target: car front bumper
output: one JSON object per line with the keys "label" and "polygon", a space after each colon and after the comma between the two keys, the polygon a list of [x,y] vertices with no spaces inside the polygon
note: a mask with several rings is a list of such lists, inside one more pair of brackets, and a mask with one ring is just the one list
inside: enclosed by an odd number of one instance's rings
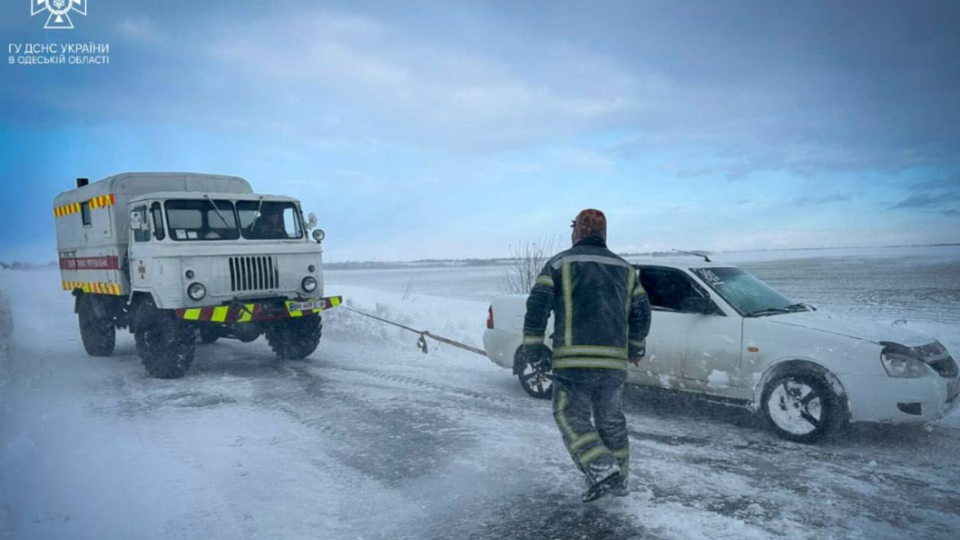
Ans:
{"label": "car front bumper", "polygon": [[911,423],[934,422],[950,414],[960,406],[960,378],[946,378],[935,375],[914,379],[895,378],[881,375],[846,374],[838,376],[847,394],[851,422]]}

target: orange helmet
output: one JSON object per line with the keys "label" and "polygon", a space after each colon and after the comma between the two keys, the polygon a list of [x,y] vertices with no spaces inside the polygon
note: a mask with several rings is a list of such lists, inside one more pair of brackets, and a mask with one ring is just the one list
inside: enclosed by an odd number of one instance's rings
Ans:
{"label": "orange helmet", "polygon": [[601,211],[594,209],[585,209],[578,214],[572,224],[573,230],[572,238],[574,243],[588,237],[598,237],[606,242],[606,220],[605,215]]}

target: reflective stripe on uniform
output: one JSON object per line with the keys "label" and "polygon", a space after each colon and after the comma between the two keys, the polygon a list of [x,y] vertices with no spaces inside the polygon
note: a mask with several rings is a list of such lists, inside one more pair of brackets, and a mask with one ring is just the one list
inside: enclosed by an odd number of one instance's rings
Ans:
{"label": "reflective stripe on uniform", "polygon": [[579,458],[580,464],[585,467],[602,456],[610,454],[610,452],[604,445],[598,445],[598,446],[591,448],[583,453]]}
{"label": "reflective stripe on uniform", "polygon": [[541,285],[546,286],[552,289],[556,286],[555,285],[551,277],[546,275],[541,275],[535,280],[535,285]]}
{"label": "reflective stripe on uniform", "polygon": [[616,450],[611,450],[611,453],[617,461],[619,465],[620,471],[622,475],[629,475],[629,448],[630,447]]}
{"label": "reflective stripe on uniform", "polygon": [[604,358],[586,357],[570,357],[557,359],[553,360],[553,369],[581,368],[616,369],[627,370],[627,359]]}
{"label": "reflective stripe on uniform", "polygon": [[629,345],[637,347],[645,347],[645,340],[629,340]]}
{"label": "reflective stripe on uniform", "polygon": [[569,424],[564,412],[569,402],[569,396],[565,390],[558,390],[557,405],[557,409],[554,414],[555,418],[563,433],[564,437],[568,440],[573,440],[578,437]]}
{"label": "reflective stripe on uniform", "polygon": [[564,343],[569,344],[573,343],[573,333],[572,329],[573,319],[573,301],[572,268],[570,262],[564,262],[562,268],[562,287],[564,298],[565,316]]}
{"label": "reflective stripe on uniform", "polygon": [[542,345],[544,342],[544,336],[535,336],[529,335],[531,336],[523,336],[523,345]]}
{"label": "reflective stripe on uniform", "polygon": [[600,439],[599,432],[593,431],[581,436],[569,443],[569,451],[574,452],[587,445],[591,443],[599,441]]}
{"label": "reflective stripe on uniform", "polygon": [[570,346],[568,347],[559,347],[554,352],[554,358],[559,358],[579,356],[596,356],[627,359],[628,355],[627,348],[596,346]]}
{"label": "reflective stripe on uniform", "polygon": [[632,269],[634,268],[627,262],[621,259],[599,255],[569,255],[560,258],[552,264],[553,269],[557,269],[564,265],[574,262],[591,262],[626,267]]}

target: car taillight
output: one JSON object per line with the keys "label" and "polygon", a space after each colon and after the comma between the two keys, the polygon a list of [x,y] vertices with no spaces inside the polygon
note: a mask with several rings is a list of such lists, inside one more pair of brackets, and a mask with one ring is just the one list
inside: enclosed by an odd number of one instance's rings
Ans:
{"label": "car taillight", "polygon": [[492,305],[490,305],[488,309],[488,316],[486,326],[489,330],[494,328],[494,323]]}

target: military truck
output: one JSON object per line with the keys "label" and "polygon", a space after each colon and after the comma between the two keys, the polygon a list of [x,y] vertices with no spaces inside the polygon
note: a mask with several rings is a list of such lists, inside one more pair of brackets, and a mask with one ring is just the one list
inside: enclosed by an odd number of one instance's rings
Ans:
{"label": "military truck", "polygon": [[321,311],[340,305],[340,297],[323,297],[321,243],[324,238],[313,214],[305,221],[299,201],[289,197],[255,194],[247,181],[239,177],[188,173],[123,173],[92,183],[78,178],[76,188],[56,196],[54,208],[62,287],[74,295],[83,347],[90,356],[109,356],[114,352],[117,328],[132,331],[145,371],[157,378],[184,377],[194,359],[197,342],[210,343],[225,337],[251,343],[263,334],[278,357],[291,360],[303,359],[315,351],[322,335]]}

